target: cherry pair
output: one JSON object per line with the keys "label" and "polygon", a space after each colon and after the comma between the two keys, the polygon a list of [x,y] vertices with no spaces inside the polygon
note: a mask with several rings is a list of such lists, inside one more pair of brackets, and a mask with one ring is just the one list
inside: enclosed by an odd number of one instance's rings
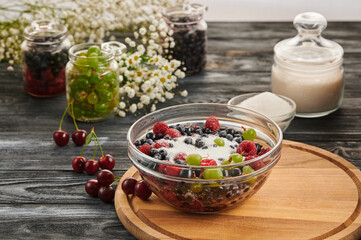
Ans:
{"label": "cherry pair", "polygon": [[115,191],[113,187],[111,185],[116,182],[120,179],[119,177],[115,177],[113,173],[109,170],[105,169],[100,171],[97,176],[97,179],[89,179],[85,185],[85,189],[88,195],[92,196],[93,197],[99,197],[102,201],[107,202],[112,202],[114,198]]}
{"label": "cherry pair", "polygon": [[79,129],[76,123],[73,112],[73,102],[69,103],[66,109],[63,114],[60,124],[59,129],[53,133],[53,138],[55,142],[58,146],[66,146],[69,140],[69,133],[66,131],[61,129],[62,123],[67,111],[68,111],[69,106],[71,106],[72,114],[73,119],[76,129],[77,130],[72,133],[72,139],[74,143],[78,146],[81,146],[85,144],[86,138],[88,134],[85,130]]}
{"label": "cherry pair", "polygon": [[151,196],[152,192],[148,187],[146,183],[142,180],[138,182],[135,178],[131,177],[128,177],[123,181],[121,186],[124,193],[128,195],[129,194],[133,194],[140,198],[140,199],[145,200],[149,198]]}

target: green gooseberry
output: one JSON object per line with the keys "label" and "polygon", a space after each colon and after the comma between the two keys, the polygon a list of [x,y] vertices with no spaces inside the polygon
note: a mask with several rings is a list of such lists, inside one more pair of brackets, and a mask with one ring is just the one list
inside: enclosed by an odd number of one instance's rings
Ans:
{"label": "green gooseberry", "polygon": [[88,79],[83,77],[81,77],[75,80],[75,81],[77,85],[77,88],[80,89],[84,89],[88,88],[90,84]]}
{"label": "green gooseberry", "polygon": [[87,92],[83,91],[78,91],[74,94],[76,95],[74,96],[77,101],[82,102],[87,98],[88,94]]}
{"label": "green gooseberry", "polygon": [[99,100],[97,94],[95,92],[91,92],[87,97],[87,99],[88,103],[92,104],[96,104],[98,101]]}
{"label": "green gooseberry", "polygon": [[106,82],[102,81],[100,82],[95,85],[95,89],[99,92],[106,91],[107,87],[108,89],[108,84]]}
{"label": "green gooseberry", "polygon": [[256,137],[257,136],[256,131],[252,128],[248,128],[247,130],[242,133],[242,138],[245,140],[253,141]]}
{"label": "green gooseberry", "polygon": [[220,146],[223,147],[225,144],[224,140],[221,138],[217,138],[213,141],[218,145],[216,146]]}
{"label": "green gooseberry", "polygon": [[95,102],[94,109],[97,112],[104,113],[108,111],[109,107],[109,105],[107,103],[103,102],[97,102],[96,104]]}
{"label": "green gooseberry", "polygon": [[203,173],[203,178],[206,179],[221,179],[223,178],[223,174],[221,169],[219,168],[213,168],[209,169],[205,169]]}
{"label": "green gooseberry", "polygon": [[87,54],[88,56],[92,54],[96,54],[96,56],[100,56],[101,54],[101,50],[99,46],[93,45],[94,46],[90,46],[88,49]]}
{"label": "green gooseberry", "polygon": [[190,165],[194,165],[199,166],[201,161],[202,161],[202,156],[198,154],[189,154],[186,158],[186,162]]}
{"label": "green gooseberry", "polygon": [[99,91],[99,95],[98,93],[100,100],[101,100],[105,102],[111,101],[113,99],[113,95],[112,92],[106,91],[101,91],[100,93]]}
{"label": "green gooseberry", "polygon": [[74,114],[75,119],[76,118],[79,118],[85,115],[85,111],[79,107],[78,106],[74,106],[73,110]]}
{"label": "green gooseberry", "polygon": [[98,55],[96,53],[92,53],[88,55],[88,63],[91,68],[97,68],[98,66],[99,61],[98,59]]}
{"label": "green gooseberry", "polygon": [[89,79],[92,84],[96,84],[100,82],[100,80],[98,74],[94,73],[92,75],[91,73],[90,79]]}
{"label": "green gooseberry", "polygon": [[241,154],[235,153],[233,154],[231,154],[230,157],[231,157],[233,162],[236,163],[244,162],[243,161],[243,156]]}
{"label": "green gooseberry", "polygon": [[190,188],[193,192],[198,193],[202,191],[203,189],[203,185],[200,183],[191,183],[190,186]]}

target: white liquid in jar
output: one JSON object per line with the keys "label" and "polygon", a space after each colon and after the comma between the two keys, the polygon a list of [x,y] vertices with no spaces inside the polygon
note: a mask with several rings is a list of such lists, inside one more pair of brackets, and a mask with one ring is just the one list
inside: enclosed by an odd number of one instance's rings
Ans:
{"label": "white liquid in jar", "polygon": [[272,75],[271,88],[273,93],[289,97],[296,102],[296,113],[318,113],[335,110],[338,108],[341,103],[343,94],[343,69],[340,67],[326,71],[312,72],[291,71],[273,64],[272,71]]}

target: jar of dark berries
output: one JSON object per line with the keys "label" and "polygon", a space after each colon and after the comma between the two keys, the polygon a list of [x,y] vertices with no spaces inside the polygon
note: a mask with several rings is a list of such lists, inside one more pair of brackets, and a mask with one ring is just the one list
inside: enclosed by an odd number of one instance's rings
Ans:
{"label": "jar of dark berries", "polygon": [[69,61],[66,67],[66,94],[68,103],[73,102],[73,109],[69,108],[69,114],[74,116],[77,121],[94,122],[105,120],[115,116],[119,103],[119,68],[118,63],[115,58],[121,55],[126,48],[124,44],[117,42],[107,42],[100,44],[88,43],[76,45],[70,48],[69,53]]}
{"label": "jar of dark berries", "polygon": [[24,31],[24,40],[21,46],[22,56],[22,62],[24,85],[26,91],[31,95],[37,97],[52,97],[65,93],[65,67],[68,60],[68,51],[71,45],[70,39],[67,33],[67,28],[63,25],[50,20],[39,20],[37,21],[33,21]]}
{"label": "jar of dark berries", "polygon": [[175,44],[175,47],[170,49],[168,53],[174,59],[181,61],[182,67],[186,67],[186,75],[188,76],[202,71],[206,64],[206,51],[207,29],[207,24],[203,18],[203,15],[206,9],[202,4],[187,4],[178,6],[170,7],[163,10],[163,16],[170,30],[173,30],[173,36]]}

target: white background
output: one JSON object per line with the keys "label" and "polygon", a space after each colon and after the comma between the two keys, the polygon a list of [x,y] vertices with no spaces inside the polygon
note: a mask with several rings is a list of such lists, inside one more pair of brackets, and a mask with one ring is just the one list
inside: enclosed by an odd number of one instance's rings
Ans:
{"label": "white background", "polygon": [[328,21],[361,21],[361,0],[191,0],[191,2],[200,3],[208,6],[208,11],[205,15],[205,19],[208,21],[292,21],[295,16],[300,13],[303,12],[311,11],[320,13],[325,16]]}

